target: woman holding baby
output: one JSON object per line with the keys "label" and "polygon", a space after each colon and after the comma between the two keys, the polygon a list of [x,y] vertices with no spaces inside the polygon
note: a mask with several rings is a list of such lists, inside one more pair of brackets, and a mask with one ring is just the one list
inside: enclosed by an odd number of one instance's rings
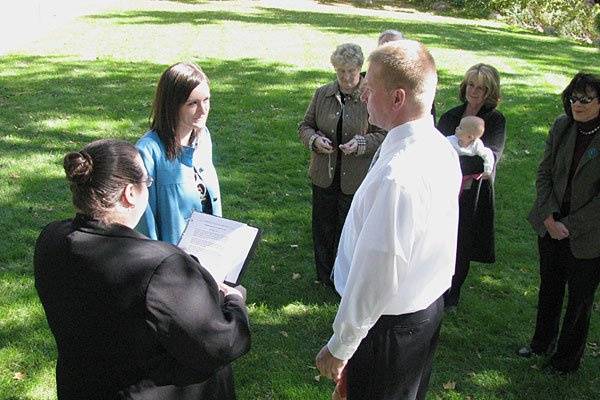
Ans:
{"label": "woman holding baby", "polygon": [[500,80],[498,71],[492,66],[485,64],[477,64],[468,69],[459,87],[459,98],[462,104],[444,113],[439,120],[438,128],[446,137],[461,133],[456,131],[464,117],[476,116],[483,120],[484,126],[480,139],[484,146],[492,151],[494,162],[490,173],[484,173],[484,159],[478,155],[460,155],[460,162],[463,176],[474,175],[476,179],[466,181],[459,202],[459,224],[456,265],[452,285],[445,297],[445,308],[452,310],[458,305],[461,287],[467,276],[471,261],[490,263],[495,262],[494,225],[494,183],[497,162],[501,157],[504,148],[506,136],[506,123],[503,114],[496,109],[500,98]]}

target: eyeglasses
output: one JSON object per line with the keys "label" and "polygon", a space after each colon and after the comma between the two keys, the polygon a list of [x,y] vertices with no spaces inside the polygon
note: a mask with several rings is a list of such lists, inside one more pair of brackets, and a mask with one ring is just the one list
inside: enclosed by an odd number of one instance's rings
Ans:
{"label": "eyeglasses", "polygon": [[154,181],[154,179],[153,177],[148,175],[146,179],[142,181],[148,188],[151,187]]}
{"label": "eyeglasses", "polygon": [[570,104],[575,104],[578,100],[581,104],[586,105],[590,103],[595,99],[599,97],[595,96],[593,97],[591,96],[581,96],[571,95],[569,98]]}

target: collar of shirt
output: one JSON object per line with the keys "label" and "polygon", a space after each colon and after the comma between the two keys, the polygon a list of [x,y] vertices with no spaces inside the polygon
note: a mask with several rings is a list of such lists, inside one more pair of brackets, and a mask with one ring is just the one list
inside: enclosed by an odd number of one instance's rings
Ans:
{"label": "collar of shirt", "polygon": [[422,135],[428,135],[435,131],[433,118],[430,114],[420,119],[414,120],[395,127],[389,131],[381,145],[381,151],[380,149],[379,159],[386,159],[398,151],[398,145],[402,142],[407,140],[410,138],[417,140]]}
{"label": "collar of shirt", "polygon": [[[339,96],[340,91],[339,84],[336,78],[336,80],[326,87],[325,92],[325,97],[332,97]],[[359,83],[350,95],[346,95],[348,100],[349,97],[354,103],[358,103],[360,101],[361,90],[360,90],[364,78],[361,76],[359,80]]]}

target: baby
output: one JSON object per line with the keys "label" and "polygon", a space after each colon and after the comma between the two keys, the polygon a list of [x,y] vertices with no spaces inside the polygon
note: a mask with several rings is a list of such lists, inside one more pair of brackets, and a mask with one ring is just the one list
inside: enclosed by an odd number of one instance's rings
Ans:
{"label": "baby", "polygon": [[494,156],[492,151],[484,145],[480,138],[482,137],[485,127],[485,123],[483,119],[476,116],[468,116],[462,118],[459,125],[455,131],[455,135],[449,136],[447,138],[457,152],[459,156],[480,156],[483,160],[483,173],[480,178],[490,178],[494,164]]}

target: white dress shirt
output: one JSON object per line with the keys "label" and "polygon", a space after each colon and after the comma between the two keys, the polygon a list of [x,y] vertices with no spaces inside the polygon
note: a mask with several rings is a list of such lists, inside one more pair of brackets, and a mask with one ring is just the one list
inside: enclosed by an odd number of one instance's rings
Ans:
{"label": "white dress shirt", "polygon": [[334,271],[334,281],[336,289],[342,298],[333,326],[334,333],[328,343],[329,350],[338,359],[349,360],[369,330],[382,315],[401,315],[425,309],[437,299],[450,287],[455,265],[459,191],[462,177],[457,155],[444,136],[435,129],[432,117],[428,117],[395,127],[389,131],[382,144],[379,156],[354,196],[341,236]]}
{"label": "white dress shirt", "polygon": [[483,160],[484,173],[491,174],[493,169],[495,159],[492,150],[486,147],[485,146],[481,139],[475,139],[469,146],[465,147],[460,146],[458,139],[455,134],[447,137],[448,140],[452,145],[457,152],[459,156],[480,156]]}

